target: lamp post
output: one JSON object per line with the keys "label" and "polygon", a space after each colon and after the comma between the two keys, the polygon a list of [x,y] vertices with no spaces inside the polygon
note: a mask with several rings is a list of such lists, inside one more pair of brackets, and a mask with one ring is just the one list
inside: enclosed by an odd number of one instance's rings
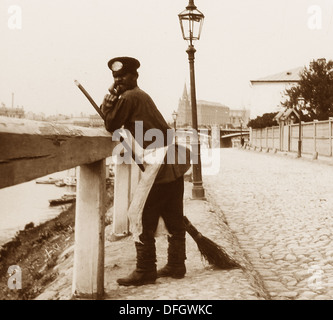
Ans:
{"label": "lamp post", "polygon": [[304,106],[305,102],[304,98],[303,97],[299,97],[298,100],[298,105],[299,123],[299,129],[298,146],[298,152],[297,157],[299,158],[301,157],[302,141],[302,128],[301,119],[302,111],[301,111]]}
{"label": "lamp post", "polygon": [[196,99],[194,64],[194,55],[196,51],[193,45],[193,41],[201,39],[200,37],[204,16],[197,8],[194,4],[194,0],[190,0],[185,10],[178,15],[182,33],[184,40],[188,41],[189,45],[186,51],[188,55],[190,71],[191,102],[192,116],[193,139],[191,144],[194,157],[193,166],[193,178],[192,199],[205,199],[205,192],[202,181],[201,163],[200,146],[200,139],[198,133],[197,108]]}
{"label": "lamp post", "polygon": [[241,119],[239,119],[240,125],[241,135],[240,142],[242,148],[244,144],[244,142],[242,132],[243,120]]}
{"label": "lamp post", "polygon": [[172,114],[172,115],[174,122],[175,139],[175,143],[179,142],[177,141],[176,128],[176,122],[178,114],[175,110]]}

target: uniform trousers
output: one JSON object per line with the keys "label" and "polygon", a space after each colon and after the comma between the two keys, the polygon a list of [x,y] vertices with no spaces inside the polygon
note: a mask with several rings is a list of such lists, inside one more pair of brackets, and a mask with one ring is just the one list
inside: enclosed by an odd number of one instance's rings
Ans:
{"label": "uniform trousers", "polygon": [[142,217],[142,221],[143,231],[139,238],[144,243],[154,241],[154,237],[160,216],[162,217],[169,234],[184,236],[185,234],[185,227],[183,219],[183,206],[184,184],[184,177],[182,176],[174,181],[168,183],[154,184],[149,194],[144,207]]}

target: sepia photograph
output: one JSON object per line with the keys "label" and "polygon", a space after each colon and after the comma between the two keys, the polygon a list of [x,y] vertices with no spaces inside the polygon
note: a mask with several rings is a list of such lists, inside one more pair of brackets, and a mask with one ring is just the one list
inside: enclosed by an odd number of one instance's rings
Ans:
{"label": "sepia photograph", "polygon": [[2,0],[0,7],[0,300],[111,300],[114,306],[109,314],[118,317],[130,315],[147,317],[180,316],[215,316],[223,310],[222,301],[333,300],[333,67],[333,2],[328,0],[238,0],[232,1],[210,0],[124,0]]}

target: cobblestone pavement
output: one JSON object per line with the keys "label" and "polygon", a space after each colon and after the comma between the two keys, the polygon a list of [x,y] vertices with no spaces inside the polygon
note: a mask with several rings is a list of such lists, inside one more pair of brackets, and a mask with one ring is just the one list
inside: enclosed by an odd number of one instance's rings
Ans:
{"label": "cobblestone pavement", "polygon": [[264,285],[272,299],[321,300],[333,299],[333,190],[332,186],[333,176],[333,159],[330,164],[322,161],[280,155],[242,149],[221,149],[221,168],[219,174],[204,177],[205,187],[216,203],[222,210],[231,229],[254,268],[262,277]]}
{"label": "cobblestone pavement", "polygon": [[[133,270],[135,263],[135,250],[131,239],[125,240],[127,244],[116,242],[110,243],[106,251],[108,255],[106,262],[106,299],[117,300],[215,300],[261,300],[269,297],[262,283],[261,279],[245,256],[230,228],[225,224],[224,217],[221,211],[209,201],[191,200],[192,184],[187,182],[185,186],[185,214],[194,226],[204,235],[219,245],[243,267],[226,270],[217,270],[203,260],[196,244],[189,234],[186,235],[187,258],[186,262],[187,272],[185,278],[181,279],[163,278],[157,279],[155,284],[138,287],[121,287],[116,284],[116,278],[126,275]],[[162,267],[167,261],[167,240],[163,236],[157,238],[156,242],[158,267]],[[112,257],[117,257],[117,266],[115,271]],[[124,254],[124,248],[132,253]],[[119,253],[114,252],[118,246]]]}
{"label": "cobblestone pavement", "polygon": [[[135,267],[135,252],[133,240],[129,237],[112,242],[106,229],[105,268],[105,299],[110,300],[244,300],[333,299],[333,190],[332,185],[333,165],[328,165],[318,160],[297,159],[293,157],[242,149],[228,148],[220,150],[221,162],[219,173],[212,175],[204,175],[203,180],[208,201],[191,200],[192,183],[186,182],[184,206],[186,215],[196,228],[205,236],[218,244],[242,266],[229,270],[216,270],[202,259],[194,240],[187,233],[187,272],[185,278],[179,280],[168,278],[157,279],[156,283],[139,287],[123,287],[117,285],[116,279],[130,273]],[[37,299],[70,299],[73,261],[73,247],[62,254],[57,266],[59,276]],[[166,263],[167,241],[163,236],[156,240],[158,267],[162,267]]]}
{"label": "cobblestone pavement", "polygon": [[[240,264],[240,267],[227,270],[215,269],[204,260],[203,260],[196,244],[189,234],[186,235],[186,252],[187,256],[186,263],[187,271],[186,276],[182,279],[163,278],[157,279],[156,283],[137,287],[133,286],[125,287],[117,285],[116,279],[127,275],[135,269],[136,257],[133,240],[129,237],[116,241],[111,241],[108,230],[106,230],[105,263],[105,300],[262,300],[270,298],[264,286],[260,277],[251,264],[240,247],[237,239],[226,223],[224,216],[219,207],[214,205],[208,196],[207,201],[191,199],[192,183],[185,181],[185,197],[184,202],[185,214],[193,225],[205,236],[219,245]],[[43,294],[39,295],[38,300],[52,299],[71,299],[71,285],[73,269],[73,246],[63,253],[58,262],[57,269],[59,275],[57,279],[47,287]],[[164,235],[156,238],[157,266],[162,267],[167,261],[167,240]]]}

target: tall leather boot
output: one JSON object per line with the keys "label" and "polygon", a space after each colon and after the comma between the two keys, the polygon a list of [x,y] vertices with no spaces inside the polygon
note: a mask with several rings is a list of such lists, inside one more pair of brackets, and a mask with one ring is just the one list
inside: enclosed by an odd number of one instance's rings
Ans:
{"label": "tall leather boot", "polygon": [[170,237],[168,237],[168,261],[166,265],[161,269],[157,271],[157,277],[170,277],[174,278],[179,279],[184,277],[186,272],[186,268],[185,264],[186,256],[185,231],[184,233],[180,233],[174,234]]}
{"label": "tall leather boot", "polygon": [[136,268],[128,277],[117,279],[118,285],[129,286],[140,286],[146,284],[150,284],[154,283],[157,277],[156,266],[156,259],[155,238],[154,241],[147,242],[143,244],[138,242],[135,242],[136,249],[137,253],[137,261]]}

